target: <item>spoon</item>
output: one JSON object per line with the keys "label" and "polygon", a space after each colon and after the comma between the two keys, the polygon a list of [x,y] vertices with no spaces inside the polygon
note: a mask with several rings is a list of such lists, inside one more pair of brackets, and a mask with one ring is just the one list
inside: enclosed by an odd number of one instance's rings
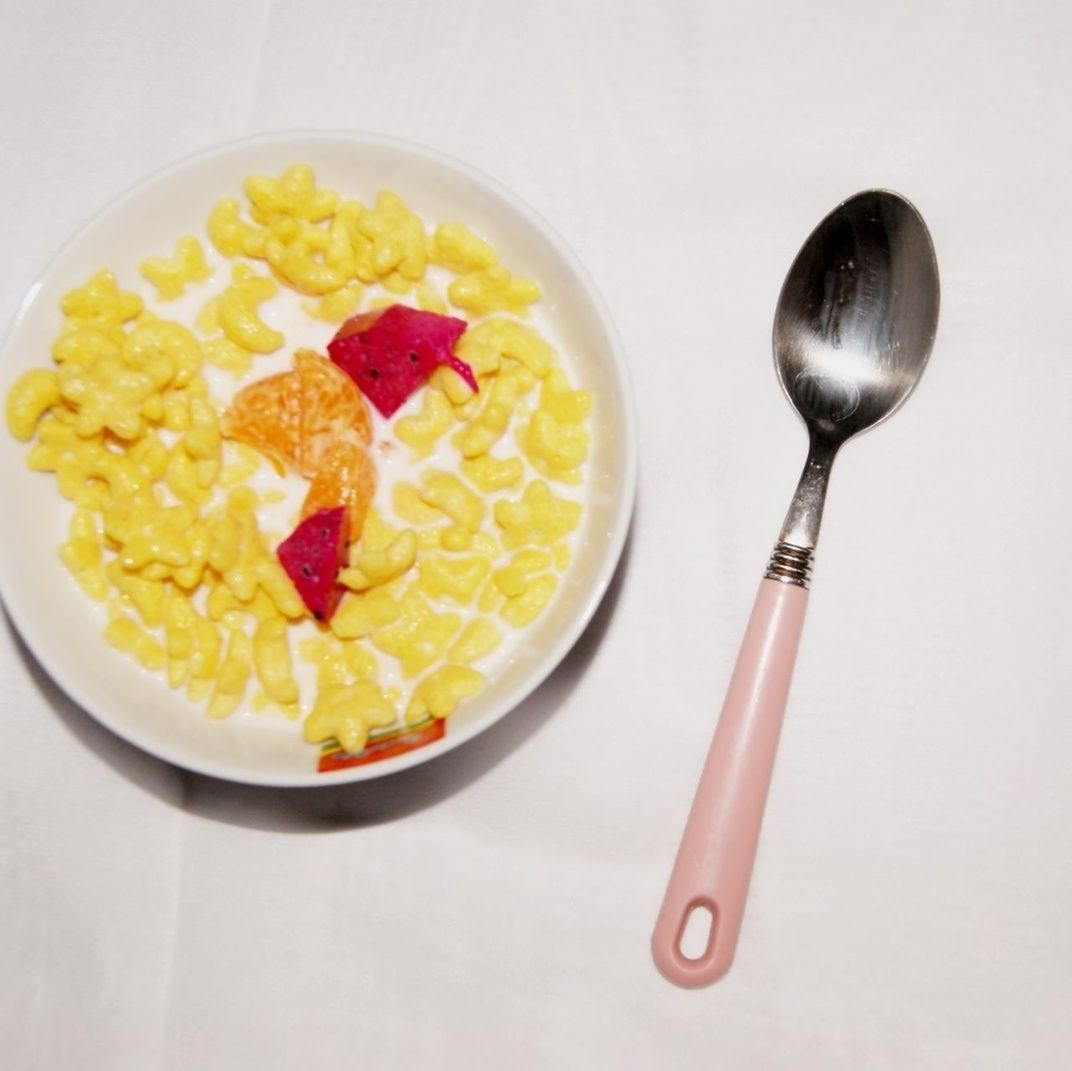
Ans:
{"label": "spoon", "polygon": [[909,202],[889,191],[873,190],[857,194],[831,211],[804,243],[783,283],[774,320],[773,349],[780,384],[805,423],[810,439],[806,463],[758,592],[699,783],[651,941],[655,963],[666,979],[687,988],[709,984],[727,973],[734,956],[806,605],[814,555],[831,467],[837,451],[848,439],[885,419],[903,403],[922,374],[935,338],[939,303],[939,280],[932,242],[922,218]]}

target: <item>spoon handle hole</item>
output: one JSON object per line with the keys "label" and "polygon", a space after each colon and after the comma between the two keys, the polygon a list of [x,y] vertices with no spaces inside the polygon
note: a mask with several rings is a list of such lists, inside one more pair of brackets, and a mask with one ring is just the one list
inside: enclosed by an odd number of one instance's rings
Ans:
{"label": "spoon handle hole", "polygon": [[693,903],[685,919],[678,945],[679,951],[684,958],[691,961],[701,961],[713,948],[717,921],[717,913],[713,906],[706,902],[698,901]]}

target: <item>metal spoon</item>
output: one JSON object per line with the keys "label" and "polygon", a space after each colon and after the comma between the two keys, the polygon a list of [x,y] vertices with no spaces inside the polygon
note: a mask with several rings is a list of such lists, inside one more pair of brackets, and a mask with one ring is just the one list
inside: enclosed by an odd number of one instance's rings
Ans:
{"label": "metal spoon", "polygon": [[[934,342],[939,306],[939,281],[933,246],[925,224],[913,206],[896,194],[872,189],[843,202],[818,225],[796,257],[783,284],[774,321],[773,348],[780,383],[810,433],[808,457],[757,595],[651,941],[655,963],[666,978],[682,987],[707,985],[724,975],[733,961],[789,686],[805,611],[815,549],[831,467],[838,449],[846,440],[884,420],[901,405],[921,376]],[[692,943],[695,913],[708,930],[700,953],[688,955],[682,946],[687,926]]]}

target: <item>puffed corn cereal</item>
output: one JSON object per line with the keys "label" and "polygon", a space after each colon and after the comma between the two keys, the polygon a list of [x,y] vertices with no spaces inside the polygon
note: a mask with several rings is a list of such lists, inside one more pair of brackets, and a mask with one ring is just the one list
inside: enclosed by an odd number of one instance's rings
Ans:
{"label": "puffed corn cereal", "polygon": [[385,583],[403,575],[412,567],[417,557],[418,540],[414,530],[406,529],[395,537],[389,545],[381,549],[368,549],[358,555],[354,564],[339,573],[339,582],[354,591],[363,591]]}
{"label": "puffed corn cereal", "polygon": [[448,651],[448,658],[453,662],[466,664],[477,660],[492,652],[502,642],[502,634],[491,620],[484,617],[477,617],[467,624],[461,634]]}
{"label": "puffed corn cereal", "polygon": [[395,422],[394,431],[397,438],[411,447],[417,457],[427,457],[432,451],[438,439],[454,425],[454,414],[451,403],[446,394],[430,385],[425,391],[420,412],[416,414],[400,418]]}
{"label": "puffed corn cereal", "polygon": [[458,274],[463,274],[482,270],[496,264],[498,260],[496,253],[489,244],[462,224],[448,222],[439,225],[434,232],[431,248],[431,255],[434,262],[443,266]]}
{"label": "puffed corn cereal", "polygon": [[166,661],[166,655],[162,647],[151,634],[128,616],[118,613],[110,621],[105,630],[104,635],[107,642],[118,650],[131,655],[148,670],[158,670],[164,668]]}
{"label": "puffed corn cereal", "polygon": [[453,304],[475,315],[481,315],[497,311],[507,311],[522,315],[527,313],[528,307],[540,297],[539,287],[533,282],[515,277],[502,265],[495,264],[458,277],[448,285],[448,297]]}
{"label": "puffed corn cereal", "polygon": [[461,627],[461,617],[455,613],[437,613],[420,593],[412,591],[405,594],[400,602],[398,619],[371,632],[371,641],[377,649],[398,659],[404,676],[411,677],[430,667],[441,658]]}
{"label": "puffed corn cereal", "polygon": [[280,348],[285,340],[283,334],[269,327],[259,316],[258,305],[276,296],[279,287],[272,279],[249,272],[236,272],[235,281],[222,294],[218,308],[219,324],[225,336],[234,344],[255,353],[272,353]]}
{"label": "puffed corn cereal", "polygon": [[411,724],[419,722],[428,714],[439,719],[445,718],[454,712],[460,700],[475,694],[481,689],[484,683],[484,675],[467,667],[447,663],[424,678],[416,688],[406,711],[406,720]]}
{"label": "puffed corn cereal", "polygon": [[511,548],[529,544],[549,546],[573,531],[580,521],[581,507],[579,503],[555,496],[543,480],[533,480],[526,487],[520,499],[513,501],[504,499],[497,502],[494,508],[495,521],[503,530],[504,545]]}
{"label": "puffed corn cereal", "polygon": [[253,659],[258,679],[268,697],[278,704],[294,704],[299,698],[298,686],[292,672],[290,652],[286,637],[286,620],[281,616],[273,616],[261,621],[254,634],[252,644]]}
{"label": "puffed corn cereal", "polygon": [[195,237],[185,236],[178,239],[172,257],[153,257],[143,260],[139,266],[140,274],[156,287],[158,297],[164,301],[180,297],[188,283],[204,282],[212,273],[206,264],[202,247]]}
{"label": "puffed corn cereal", "polygon": [[394,723],[397,717],[396,707],[376,684],[366,679],[350,684],[325,684],[319,690],[316,701],[303,726],[303,737],[312,744],[336,738],[346,751],[357,753],[365,747],[370,728],[388,726]]}
{"label": "puffed corn cereal", "polygon": [[433,471],[425,476],[418,493],[422,503],[442,511],[460,526],[472,532],[477,532],[486,511],[486,503],[451,473],[442,471]]}

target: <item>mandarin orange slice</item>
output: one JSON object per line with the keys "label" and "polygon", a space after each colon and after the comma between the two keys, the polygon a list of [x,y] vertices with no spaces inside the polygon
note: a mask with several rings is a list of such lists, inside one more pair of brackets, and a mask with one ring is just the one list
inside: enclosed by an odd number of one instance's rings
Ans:
{"label": "mandarin orange slice", "polygon": [[247,444],[268,457],[280,472],[299,465],[302,421],[301,412],[302,400],[300,375],[296,371],[272,375],[251,383],[237,392],[231,404],[221,417],[221,430],[224,436]]}
{"label": "mandarin orange slice", "polygon": [[349,538],[354,542],[360,537],[366,515],[374,494],[376,485],[376,470],[372,457],[364,444],[351,435],[334,440],[328,447],[313,477],[301,511],[303,519],[322,509],[345,505],[348,511],[350,526]]}
{"label": "mandarin orange slice", "polygon": [[370,415],[365,400],[351,378],[329,360],[310,350],[298,350],[295,355],[295,367],[300,380],[300,440],[298,466],[303,476],[314,477],[336,439],[348,438],[368,445],[372,438]]}

